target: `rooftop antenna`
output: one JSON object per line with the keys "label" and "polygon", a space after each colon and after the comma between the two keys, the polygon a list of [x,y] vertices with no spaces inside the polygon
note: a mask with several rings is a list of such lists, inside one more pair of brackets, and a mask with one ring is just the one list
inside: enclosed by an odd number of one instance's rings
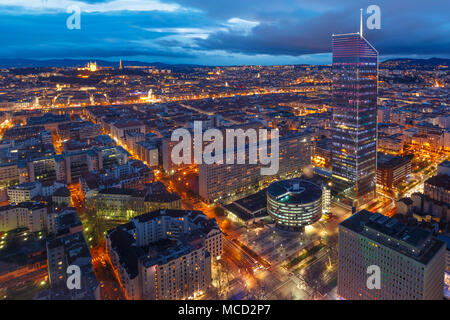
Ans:
{"label": "rooftop antenna", "polygon": [[359,32],[361,39],[363,36],[363,10],[361,7],[360,12],[361,17],[360,20],[360,32]]}

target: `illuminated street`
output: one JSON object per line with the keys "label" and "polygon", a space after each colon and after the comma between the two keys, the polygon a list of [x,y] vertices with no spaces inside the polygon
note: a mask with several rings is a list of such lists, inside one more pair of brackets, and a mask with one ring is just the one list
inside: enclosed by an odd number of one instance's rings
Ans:
{"label": "illuminated street", "polygon": [[[448,39],[448,1],[427,2],[412,0],[405,6],[397,0],[371,4],[360,1],[281,1],[75,0],[58,1],[0,0],[0,27],[4,36],[0,48],[0,300],[108,300],[146,300],[149,307],[171,318],[190,319],[241,317],[279,319],[274,301],[299,300],[449,300],[450,200],[450,45]],[[289,310],[288,302],[277,310]]]}

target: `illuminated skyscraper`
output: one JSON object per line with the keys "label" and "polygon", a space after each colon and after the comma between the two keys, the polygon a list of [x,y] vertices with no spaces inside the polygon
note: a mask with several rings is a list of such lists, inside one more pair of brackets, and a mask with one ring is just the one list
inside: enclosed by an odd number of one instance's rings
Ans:
{"label": "illuminated skyscraper", "polygon": [[377,96],[378,61],[378,52],[362,35],[362,18],[360,33],[333,35],[332,41],[333,59],[333,132],[332,155],[332,171],[334,191],[340,195],[353,201],[353,205],[357,206],[369,199],[375,194],[376,180]]}

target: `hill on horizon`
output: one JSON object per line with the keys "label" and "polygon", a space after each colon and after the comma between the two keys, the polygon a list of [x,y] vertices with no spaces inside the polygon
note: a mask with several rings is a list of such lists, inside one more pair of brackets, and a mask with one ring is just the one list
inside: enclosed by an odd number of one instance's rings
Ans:
{"label": "hill on horizon", "polygon": [[[0,68],[22,68],[45,67],[81,67],[86,66],[88,62],[96,62],[99,67],[118,67],[120,61],[111,61],[99,59],[44,59],[42,60],[36,59],[10,58],[0,59]],[[414,66],[429,67],[441,65],[450,66],[450,58],[434,58],[424,59],[402,58],[388,59],[379,63],[382,65],[394,64],[405,67]],[[147,62],[128,60],[122,60],[122,64],[124,67],[129,66],[153,66],[159,68],[182,67],[212,67],[212,66],[189,64],[173,64],[157,62]],[[306,64],[297,64],[301,66]]]}

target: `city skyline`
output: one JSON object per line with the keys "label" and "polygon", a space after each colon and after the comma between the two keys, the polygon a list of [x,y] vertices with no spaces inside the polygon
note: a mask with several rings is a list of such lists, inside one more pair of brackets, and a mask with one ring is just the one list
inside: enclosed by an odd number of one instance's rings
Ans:
{"label": "city skyline", "polygon": [[[364,19],[370,18],[365,9],[371,4],[364,1],[350,1],[336,6],[329,1],[323,1],[319,4],[312,1],[284,1],[278,4],[276,10],[266,3],[259,6],[233,1],[210,4],[199,1],[182,0],[169,2],[161,1],[55,1],[51,0],[33,1],[19,1],[1,0],[0,5],[0,30],[5,36],[4,45],[0,51],[0,58],[58,59],[63,58],[103,59],[111,61],[128,60],[177,64],[228,65],[328,64],[331,59],[330,35],[334,33],[348,33],[358,29],[357,19],[360,7],[364,9]],[[379,49],[381,61],[391,58],[429,58],[434,57],[449,58],[450,46],[446,36],[449,29],[445,15],[447,3],[443,3],[439,6],[431,6],[420,1],[410,1],[407,6],[400,6],[395,2],[378,2],[381,12],[381,29],[368,30],[364,25],[366,38]],[[80,29],[69,30],[65,23],[71,14],[65,11],[72,5],[78,6],[81,11]],[[8,32],[11,24],[15,25],[15,33]],[[417,19],[417,15],[423,12],[428,13]]]}
{"label": "city skyline", "polygon": [[[24,35],[5,32],[5,46],[0,48],[0,300],[172,300],[163,311],[180,315],[276,315],[274,300],[450,300],[450,59],[396,59],[380,62],[382,54],[446,53],[446,37],[439,33],[449,27],[435,7],[412,0],[408,7],[392,6],[392,2],[375,5],[353,0],[338,8],[328,0],[320,2],[285,0],[281,5],[261,0],[261,6],[232,0],[206,3],[200,0],[42,0],[0,0],[0,20],[5,13],[18,31],[31,21],[15,21],[24,15],[43,18],[47,24]],[[428,31],[429,23],[420,25],[425,33],[417,32],[403,15],[412,17],[420,8],[422,21],[431,21],[440,28]],[[276,60],[298,60],[306,57],[330,59],[324,64],[256,64]],[[64,39],[47,35],[56,20],[64,23]],[[153,18],[174,15],[181,19],[176,26],[170,18],[162,26],[145,17],[150,12]],[[50,54],[60,57],[54,60],[27,60],[24,56],[46,56]],[[308,31],[302,32],[297,17],[309,18]],[[172,62],[148,63],[138,61],[156,56]],[[206,66],[213,61],[234,61],[232,66]],[[142,15],[139,28],[128,18]],[[138,41],[149,34],[158,34],[152,40]],[[97,24],[113,16],[116,23]],[[183,64],[179,61],[197,61],[201,64]],[[67,12],[72,18],[59,20]],[[395,40],[395,51],[388,45]],[[1,59],[6,51],[12,56]]]}

